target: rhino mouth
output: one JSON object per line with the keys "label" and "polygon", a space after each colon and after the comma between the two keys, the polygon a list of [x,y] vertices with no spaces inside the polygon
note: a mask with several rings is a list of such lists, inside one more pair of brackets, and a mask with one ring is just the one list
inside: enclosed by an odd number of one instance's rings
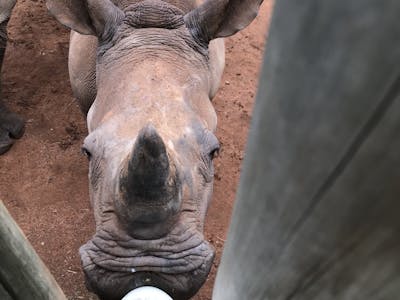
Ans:
{"label": "rhino mouth", "polygon": [[154,286],[163,290],[176,300],[188,299],[195,294],[205,281],[210,270],[214,256],[214,248],[206,241],[201,233],[195,230],[175,230],[165,237],[155,240],[140,240],[127,236],[118,238],[104,230],[98,231],[92,239],[80,248],[81,259],[88,289],[96,293],[101,299],[108,300],[120,299],[131,290],[138,287],[148,285]]}

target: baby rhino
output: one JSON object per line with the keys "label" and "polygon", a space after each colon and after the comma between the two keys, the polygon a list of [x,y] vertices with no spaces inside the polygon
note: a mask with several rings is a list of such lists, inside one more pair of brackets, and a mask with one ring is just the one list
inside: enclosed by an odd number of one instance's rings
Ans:
{"label": "baby rhino", "polygon": [[119,299],[130,290],[140,286],[151,285],[164,290],[175,299],[187,299],[194,295],[205,281],[213,261],[214,251],[203,235],[204,219],[213,189],[213,159],[220,146],[214,134],[217,125],[216,114],[210,101],[217,91],[224,65],[224,42],[217,38],[229,36],[244,28],[255,18],[262,0],[211,0],[203,2],[192,0],[147,0],[143,1],[125,0],[47,0],[48,9],[61,23],[72,29],[69,59],[70,77],[74,93],[87,117],[89,134],[84,141],[83,150],[89,160],[90,196],[96,223],[96,231],[91,240],[81,247],[80,253],[88,288],[98,294],[101,299]]}
{"label": "baby rhino", "polygon": [[[0,82],[0,155],[8,151],[11,147],[16,139],[20,138],[23,134],[24,130],[24,123],[22,119],[17,115],[8,110],[5,106],[2,100],[1,87],[1,80]],[[16,4],[16,0],[0,0],[0,70],[2,65],[4,57],[7,41],[7,24],[13,8]]]}

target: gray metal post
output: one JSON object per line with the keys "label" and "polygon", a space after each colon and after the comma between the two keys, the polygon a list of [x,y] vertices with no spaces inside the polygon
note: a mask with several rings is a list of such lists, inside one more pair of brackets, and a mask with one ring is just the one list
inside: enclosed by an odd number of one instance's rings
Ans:
{"label": "gray metal post", "polygon": [[275,7],[244,166],[230,230],[217,277],[213,300],[302,299],[395,300],[400,298],[400,23],[400,0],[278,0]]}

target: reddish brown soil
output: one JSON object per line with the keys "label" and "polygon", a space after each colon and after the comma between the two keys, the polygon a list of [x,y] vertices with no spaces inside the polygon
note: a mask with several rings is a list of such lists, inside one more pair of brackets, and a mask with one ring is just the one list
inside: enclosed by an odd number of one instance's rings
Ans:
{"label": "reddish brown soil", "polygon": [[[88,293],[84,285],[78,253],[79,246],[87,241],[93,233],[94,227],[92,214],[88,199],[87,161],[80,153],[80,146],[87,132],[85,121],[72,97],[67,73],[68,31],[48,16],[43,0],[19,0],[9,25],[10,41],[2,73],[3,79],[5,102],[28,121],[25,136],[5,155],[0,157],[0,197],[57,280],[69,299],[97,299],[93,294]],[[219,262],[229,222],[240,171],[258,78],[259,68],[273,2],[267,1],[263,6],[260,15],[250,27],[226,41],[227,52],[226,69],[220,91],[213,101],[220,120],[217,133],[222,145],[222,151],[216,161],[215,189],[213,200],[206,222],[206,238],[217,248],[217,256],[208,281],[194,299],[211,299],[212,287]]]}

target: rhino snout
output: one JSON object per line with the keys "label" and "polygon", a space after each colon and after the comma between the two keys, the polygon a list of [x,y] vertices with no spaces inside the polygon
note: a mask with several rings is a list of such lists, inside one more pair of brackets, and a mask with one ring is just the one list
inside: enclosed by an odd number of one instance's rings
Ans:
{"label": "rhino snout", "polygon": [[86,244],[80,248],[80,253],[88,289],[96,293],[102,299],[106,300],[120,299],[130,291],[141,286],[154,286],[166,292],[175,300],[188,299],[195,294],[205,281],[210,270],[214,256],[214,250],[199,232],[181,228],[176,230],[166,237],[156,240],[141,240],[131,239],[111,240],[110,234],[105,232],[98,233]]}

